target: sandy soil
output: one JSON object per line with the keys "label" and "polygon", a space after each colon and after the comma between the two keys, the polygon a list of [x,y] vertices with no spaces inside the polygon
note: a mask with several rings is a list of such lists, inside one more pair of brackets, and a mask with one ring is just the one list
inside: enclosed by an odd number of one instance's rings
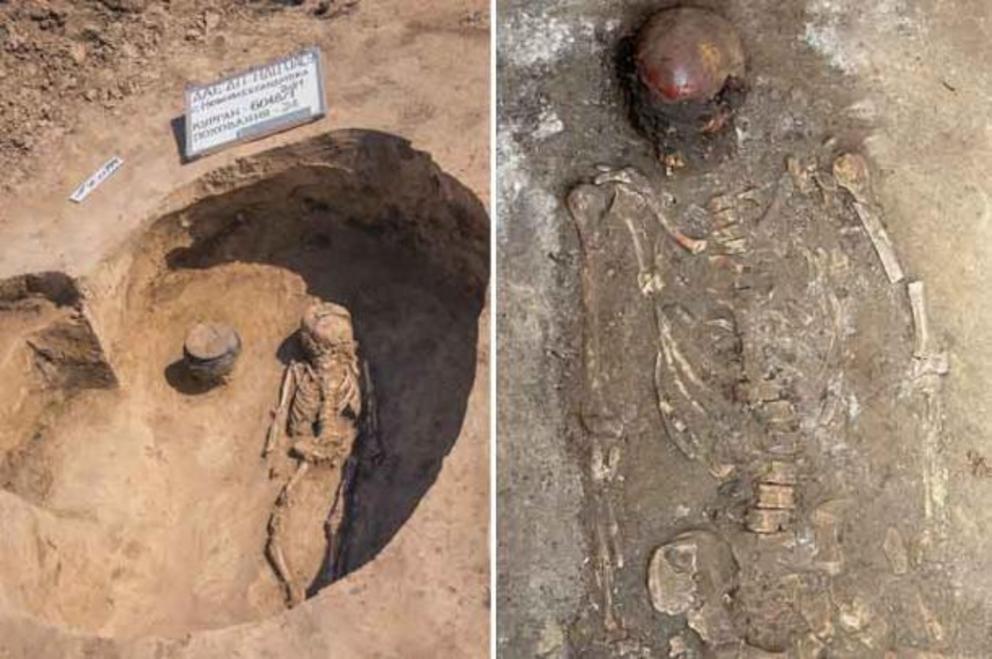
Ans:
{"label": "sandy soil", "polygon": [[[292,656],[481,656],[488,636],[486,321],[487,219],[475,193],[487,198],[487,25],[484,9],[467,2],[366,7],[353,3],[304,3],[300,6],[191,2],[164,9],[156,3],[18,4],[3,7],[5,89],[9,89],[0,154],[11,167],[5,176],[3,345],[4,398],[15,402],[2,413],[3,593],[0,597],[0,654],[14,657],[259,655]],[[318,576],[325,543],[318,491],[309,529],[299,529],[291,549],[302,572],[314,578],[311,600],[289,612],[264,553],[266,517],[292,462],[284,456],[267,463],[259,456],[285,362],[298,351],[293,334],[312,295],[348,306],[376,385],[382,436],[361,444],[343,557],[348,576],[325,589]],[[170,123],[181,110],[183,82],[205,80],[313,42],[321,46],[328,61],[331,116],[323,122],[186,165],[181,164]],[[178,370],[183,335],[191,323],[210,317],[233,323],[247,347],[229,384],[206,391],[190,390]],[[460,184],[387,135],[339,133],[337,140],[257,159],[250,154],[348,126],[362,126],[400,135],[429,151]],[[70,205],[66,194],[111,150],[130,164],[81,206]],[[325,181],[320,164],[343,156],[359,177],[355,182]],[[17,274],[67,271],[74,300],[52,284],[21,280]],[[270,183],[264,181],[301,163],[315,167]],[[34,86],[26,62],[52,74]],[[32,104],[43,91],[52,97],[47,115]],[[57,171],[43,166],[53,156],[64,162]],[[458,140],[440,127],[461,125]]]}

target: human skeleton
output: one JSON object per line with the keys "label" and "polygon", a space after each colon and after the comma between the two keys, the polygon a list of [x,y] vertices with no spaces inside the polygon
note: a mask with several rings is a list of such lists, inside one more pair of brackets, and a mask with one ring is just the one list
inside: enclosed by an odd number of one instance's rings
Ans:
{"label": "human skeleton", "polygon": [[[691,626],[710,647],[747,643],[767,650],[821,643],[817,636],[802,636],[807,624],[780,593],[790,589],[819,594],[844,563],[838,540],[844,501],[831,499],[815,508],[801,524],[816,541],[800,546],[790,540],[803,478],[795,463],[809,433],[843,433],[833,415],[841,367],[838,355],[850,311],[837,289],[857,290],[855,275],[839,249],[809,249],[786,230],[774,235],[777,244],[752,246],[759,239],[743,228],[732,198],[710,200],[706,240],[686,236],[671,219],[664,197],[644,175],[632,168],[602,169],[590,182],[577,185],[568,196],[568,208],[577,226],[582,253],[585,378],[581,417],[596,457],[618,452],[627,432],[637,432],[637,417],[629,412],[637,393],[622,367],[639,358],[628,355],[643,345],[630,329],[651,315],[657,331],[653,384],[663,433],[689,458],[704,464],[721,483],[743,474],[756,487],[740,530],[719,536],[685,534],[658,548],[649,580],[656,610],[687,615]],[[853,193],[859,215],[893,285],[902,279],[890,246],[865,218],[864,184],[854,185],[835,164],[837,184]],[[603,596],[604,623],[608,632],[619,627],[612,611],[613,572],[622,552],[601,539],[597,575]],[[788,281],[775,281],[775,297],[767,294],[761,258],[790,259]],[[699,574],[720,568],[734,573],[712,594],[694,591]],[[594,498],[606,511],[605,529],[615,525],[606,490],[611,477],[598,478],[594,459]],[[673,556],[732,555],[734,559],[704,562],[683,573]],[[930,360],[915,359],[935,374],[946,373],[946,364],[928,350],[917,349]],[[919,343],[927,343],[922,302],[913,301]],[[763,564],[749,558],[760,554],[774,556]],[[802,417],[815,419],[815,425],[801,426]]]}
{"label": "human skeleton", "polygon": [[284,432],[293,440],[287,452],[296,460],[296,469],[280,491],[269,519],[266,553],[285,590],[288,607],[296,606],[305,598],[305,588],[288,563],[284,551],[287,509],[293,505],[295,488],[313,468],[324,467],[335,470],[336,492],[325,525],[332,574],[339,547],[339,535],[344,512],[344,498],[348,485],[349,460],[358,432],[357,424],[362,407],[357,351],[349,312],[344,307],[331,303],[314,302],[306,311],[301,322],[300,337],[307,361],[291,361],[285,372],[278,405],[262,456],[269,456],[276,448]]}

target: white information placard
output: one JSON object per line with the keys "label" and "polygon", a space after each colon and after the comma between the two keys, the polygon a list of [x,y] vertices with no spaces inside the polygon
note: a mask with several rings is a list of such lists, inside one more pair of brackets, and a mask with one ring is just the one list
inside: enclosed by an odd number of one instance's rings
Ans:
{"label": "white information placard", "polygon": [[191,159],[235,143],[260,137],[318,119],[326,114],[326,108],[320,52],[317,48],[309,48],[292,55],[207,85],[186,87],[185,155]]}

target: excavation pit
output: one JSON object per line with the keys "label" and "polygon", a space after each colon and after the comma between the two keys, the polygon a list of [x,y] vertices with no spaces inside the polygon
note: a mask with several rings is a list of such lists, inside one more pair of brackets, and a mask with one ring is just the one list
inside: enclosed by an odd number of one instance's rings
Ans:
{"label": "excavation pit", "polygon": [[[238,161],[177,192],[158,216],[94,272],[77,279],[51,272],[0,281],[0,395],[14,403],[0,412],[0,512],[7,526],[0,544],[0,604],[52,625],[110,637],[172,636],[266,618],[285,610],[282,588],[265,556],[266,523],[284,480],[295,464],[285,447],[266,460],[261,455],[286,364],[304,357],[297,333],[303,312],[315,298],[349,309],[360,354],[374,383],[378,432],[359,435],[336,577],[375,566],[373,560],[408,519],[436,478],[461,429],[477,364],[478,325],[488,279],[488,218],[476,196],[400,138],[368,131],[345,131]],[[243,342],[235,371],[223,387],[205,387],[182,375],[183,341],[190,327],[208,319],[234,326]],[[313,510],[311,521],[296,530],[293,545],[313,597],[333,580],[325,568],[324,517],[335,493],[316,490],[303,499]]]}

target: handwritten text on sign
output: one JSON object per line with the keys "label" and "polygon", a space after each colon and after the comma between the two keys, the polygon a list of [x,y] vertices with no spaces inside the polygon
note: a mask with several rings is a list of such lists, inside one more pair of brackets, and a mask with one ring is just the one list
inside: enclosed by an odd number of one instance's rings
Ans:
{"label": "handwritten text on sign", "polygon": [[271,63],[208,85],[186,88],[186,155],[191,158],[232,143],[262,136],[317,119],[326,113],[320,55],[316,48],[311,48]]}
{"label": "handwritten text on sign", "polygon": [[107,179],[119,170],[123,164],[123,160],[119,156],[114,156],[84,182],[74,190],[70,197],[73,202],[80,203],[94,190]]}

